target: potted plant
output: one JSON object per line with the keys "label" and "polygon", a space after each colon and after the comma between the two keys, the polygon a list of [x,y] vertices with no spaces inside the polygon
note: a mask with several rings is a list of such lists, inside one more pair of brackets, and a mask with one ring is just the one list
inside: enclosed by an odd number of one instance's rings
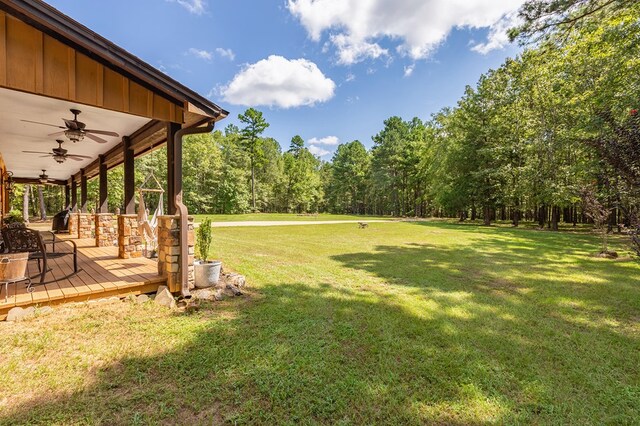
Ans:
{"label": "potted plant", "polygon": [[217,285],[221,270],[221,261],[208,261],[208,254],[212,240],[211,221],[208,217],[200,223],[200,225],[196,230],[196,253],[198,258],[194,263],[195,286],[198,288],[205,288]]}

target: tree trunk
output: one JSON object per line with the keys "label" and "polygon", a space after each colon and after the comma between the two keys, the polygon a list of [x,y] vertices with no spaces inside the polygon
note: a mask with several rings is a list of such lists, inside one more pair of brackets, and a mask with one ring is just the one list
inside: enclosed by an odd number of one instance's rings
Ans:
{"label": "tree trunk", "polygon": [[251,181],[252,201],[252,208],[253,212],[256,212],[256,204],[255,183],[255,173],[254,162],[252,158],[251,161]]}
{"label": "tree trunk", "polygon": [[475,206],[472,206],[471,211],[471,220],[474,221],[477,219],[477,212]]}
{"label": "tree trunk", "polygon": [[544,226],[546,219],[546,207],[547,206],[543,205],[538,208],[538,223],[540,228],[544,228]]}
{"label": "tree trunk", "polygon": [[483,209],[483,214],[484,224],[485,226],[489,226],[491,223],[491,208],[488,206],[484,206]]}
{"label": "tree trunk", "polygon": [[28,184],[24,186],[22,215],[25,222],[29,223],[29,198],[30,184],[29,186]]}
{"label": "tree trunk", "polygon": [[40,220],[44,220],[43,221],[47,219],[46,209],[43,191],[43,187],[42,185],[38,185],[38,198],[39,204]]}
{"label": "tree trunk", "polygon": [[556,206],[552,206],[551,217],[551,230],[554,231],[558,231],[558,225],[560,213],[560,207]]}

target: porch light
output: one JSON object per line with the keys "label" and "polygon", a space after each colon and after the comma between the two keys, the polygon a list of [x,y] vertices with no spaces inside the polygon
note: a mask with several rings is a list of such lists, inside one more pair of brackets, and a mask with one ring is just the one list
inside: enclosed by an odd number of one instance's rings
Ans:
{"label": "porch light", "polygon": [[81,130],[73,129],[69,129],[64,132],[66,137],[74,143],[82,141],[84,138],[84,134]]}

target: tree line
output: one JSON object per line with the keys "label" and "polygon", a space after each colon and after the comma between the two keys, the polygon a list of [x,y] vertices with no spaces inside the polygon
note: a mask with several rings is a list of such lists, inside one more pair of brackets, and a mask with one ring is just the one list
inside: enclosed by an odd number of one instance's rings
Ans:
{"label": "tree line", "polygon": [[[391,117],[384,121],[369,150],[358,140],[339,145],[330,161],[323,161],[306,149],[302,137],[295,135],[284,149],[275,139],[261,136],[269,126],[261,111],[251,108],[238,116],[243,128],[232,125],[207,135],[190,136],[184,147],[184,189],[190,213],[294,212],[298,213],[321,212],[425,217],[432,216],[480,219],[489,225],[493,220],[534,221],[556,230],[560,222],[576,223],[591,220],[584,199],[594,199],[606,210],[609,227],[636,224],[639,206],[640,158],[640,58],[640,8],[637,2],[566,0],[529,0],[520,11],[525,23],[512,31],[513,38],[536,41],[515,58],[507,59],[501,66],[482,75],[475,86],[468,86],[455,106],[444,108],[426,119]],[[150,172],[166,183],[166,153],[163,147],[136,160],[136,179],[139,185]],[[109,172],[110,208],[122,206],[122,169],[117,167]],[[97,181],[89,183],[90,205],[97,204]]]}

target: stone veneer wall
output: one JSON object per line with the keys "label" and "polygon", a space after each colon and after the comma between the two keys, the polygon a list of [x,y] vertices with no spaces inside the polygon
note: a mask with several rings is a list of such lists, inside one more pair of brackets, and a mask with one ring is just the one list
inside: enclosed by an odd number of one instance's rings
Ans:
{"label": "stone veneer wall", "polygon": [[78,225],[79,221],[78,214],[72,211],[69,215],[69,220],[68,224],[69,234],[71,238],[76,238],[78,234]]}
{"label": "stone veneer wall", "polygon": [[121,259],[141,257],[143,248],[142,243],[142,237],[140,236],[137,219],[137,215],[133,214],[117,216],[118,226],[118,254]]}
{"label": "stone veneer wall", "polygon": [[95,237],[94,214],[86,213],[78,213],[78,239],[87,239]]}
{"label": "stone veneer wall", "polygon": [[95,214],[95,233],[96,247],[112,247],[118,245],[118,239],[116,217],[113,213],[105,213],[99,214]]}
{"label": "stone veneer wall", "polygon": [[[167,215],[158,217],[158,274],[167,276],[167,284],[171,292],[177,292],[181,290],[180,261],[180,241],[179,216]],[[195,241],[193,221],[193,217],[188,217],[188,271],[189,289],[194,288],[194,265]]]}

